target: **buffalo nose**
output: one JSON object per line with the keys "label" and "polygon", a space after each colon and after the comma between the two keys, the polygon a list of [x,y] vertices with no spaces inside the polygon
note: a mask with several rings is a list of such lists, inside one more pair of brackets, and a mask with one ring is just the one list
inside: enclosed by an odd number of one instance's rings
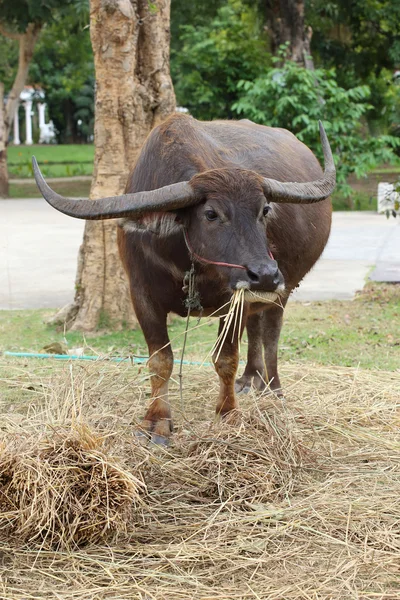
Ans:
{"label": "buffalo nose", "polygon": [[275,291],[275,290],[281,282],[281,276],[276,261],[271,261],[271,263],[257,267],[251,266],[246,269],[250,284],[250,289],[256,289],[264,291]]}

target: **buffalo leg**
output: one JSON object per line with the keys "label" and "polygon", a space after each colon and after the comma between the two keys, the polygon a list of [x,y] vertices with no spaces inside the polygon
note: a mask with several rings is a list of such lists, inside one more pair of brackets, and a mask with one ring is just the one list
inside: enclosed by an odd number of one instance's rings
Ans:
{"label": "buffalo leg", "polygon": [[[219,397],[216,409],[217,415],[223,416],[238,407],[235,392],[235,379],[237,371],[239,359],[238,340],[238,336],[236,332],[234,336],[231,329],[229,330],[220,352],[216,351],[213,357],[214,365],[220,381]],[[220,335],[224,324],[224,320],[220,318],[218,335]]]}
{"label": "buffalo leg", "polygon": [[281,393],[281,386],[278,373],[277,362],[278,345],[282,324],[284,306],[274,306],[260,313],[250,316],[247,322],[248,344],[248,351],[247,362],[243,376],[236,381],[236,392],[248,392],[252,386],[259,391],[270,389],[276,393]]}
{"label": "buffalo leg", "polygon": [[168,398],[168,385],[173,367],[173,355],[168,335],[166,321],[166,314],[158,321],[142,319],[137,314],[148,346],[150,358],[148,362],[149,369],[151,373],[151,394],[150,405],[146,412],[142,424],[142,429],[148,433],[152,442],[157,444],[166,445],[173,429],[170,404]]}
{"label": "buffalo leg", "polygon": [[265,389],[265,373],[263,355],[263,337],[262,333],[263,323],[263,313],[258,313],[249,316],[246,325],[248,341],[247,363],[242,377],[236,380],[235,389],[237,393],[247,393],[253,385],[256,390],[261,390]]}
{"label": "buffalo leg", "polygon": [[278,346],[283,320],[283,308],[276,306],[263,312],[263,326],[262,331],[264,351],[265,373],[265,386],[279,395],[282,395],[282,391],[279,377],[277,364],[278,360]]}

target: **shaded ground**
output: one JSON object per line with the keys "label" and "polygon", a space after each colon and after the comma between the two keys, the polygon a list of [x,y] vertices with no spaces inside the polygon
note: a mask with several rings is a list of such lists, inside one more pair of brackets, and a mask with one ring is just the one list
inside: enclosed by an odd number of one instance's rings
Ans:
{"label": "shaded ground", "polygon": [[[56,183],[51,186],[61,195],[73,197],[82,197],[84,198],[89,196],[91,182],[91,178],[87,179],[80,178],[78,179],[74,179],[64,178],[64,181]],[[42,197],[36,185],[33,181],[29,183],[22,183],[22,180],[16,180],[16,182],[10,181],[10,197],[15,199],[28,198],[42,198]]]}

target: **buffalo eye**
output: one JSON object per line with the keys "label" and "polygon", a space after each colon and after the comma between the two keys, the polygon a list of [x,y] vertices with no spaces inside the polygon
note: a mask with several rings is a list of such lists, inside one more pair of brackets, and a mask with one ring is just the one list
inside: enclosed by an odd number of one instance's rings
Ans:
{"label": "buffalo eye", "polygon": [[266,204],[263,209],[263,215],[265,218],[270,211],[271,209],[271,206],[268,204]]}
{"label": "buffalo eye", "polygon": [[209,221],[215,221],[218,217],[217,213],[212,209],[207,209],[205,212],[206,219]]}

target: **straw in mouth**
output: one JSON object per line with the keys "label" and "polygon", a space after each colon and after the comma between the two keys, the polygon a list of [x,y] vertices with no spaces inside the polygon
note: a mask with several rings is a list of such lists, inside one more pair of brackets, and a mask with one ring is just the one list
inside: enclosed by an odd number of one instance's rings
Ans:
{"label": "straw in mouth", "polygon": [[277,292],[254,292],[250,290],[245,290],[244,297],[244,302],[255,303],[257,302],[262,303],[267,303],[276,302],[280,297]]}

